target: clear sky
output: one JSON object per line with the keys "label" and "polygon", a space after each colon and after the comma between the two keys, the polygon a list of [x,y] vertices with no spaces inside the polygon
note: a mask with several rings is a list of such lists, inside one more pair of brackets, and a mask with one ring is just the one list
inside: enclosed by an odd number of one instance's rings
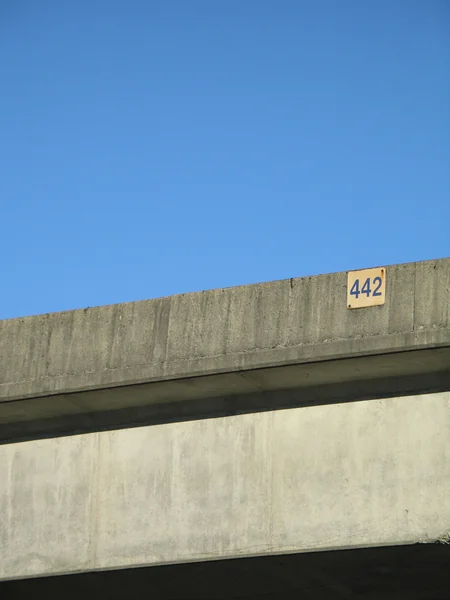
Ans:
{"label": "clear sky", "polygon": [[440,257],[450,255],[450,0],[0,0],[0,184],[1,236],[0,318],[143,299],[204,289]]}

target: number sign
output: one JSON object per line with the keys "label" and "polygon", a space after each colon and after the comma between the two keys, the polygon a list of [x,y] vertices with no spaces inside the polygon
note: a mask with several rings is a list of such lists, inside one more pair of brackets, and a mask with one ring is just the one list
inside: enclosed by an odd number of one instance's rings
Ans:
{"label": "number sign", "polygon": [[381,305],[385,303],[386,277],[386,268],[376,268],[364,270],[348,272],[347,293],[347,308],[352,309]]}

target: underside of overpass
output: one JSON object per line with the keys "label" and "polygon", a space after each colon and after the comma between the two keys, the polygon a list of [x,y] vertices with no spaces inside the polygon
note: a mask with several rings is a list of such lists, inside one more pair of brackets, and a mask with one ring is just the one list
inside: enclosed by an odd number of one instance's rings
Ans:
{"label": "underside of overpass", "polygon": [[37,597],[54,598],[148,598],[160,600],[346,598],[433,600],[450,598],[450,259],[387,267],[383,303],[349,311],[347,273],[332,274],[0,322],[0,599]]}
{"label": "underside of overpass", "polygon": [[145,598],[156,600],[332,600],[349,599],[388,600],[444,600],[450,597],[450,547],[443,539],[441,543],[308,553],[149,567],[10,581],[0,583],[0,599],[7,600],[29,599],[34,596],[48,600],[88,600],[102,598],[115,600]]}

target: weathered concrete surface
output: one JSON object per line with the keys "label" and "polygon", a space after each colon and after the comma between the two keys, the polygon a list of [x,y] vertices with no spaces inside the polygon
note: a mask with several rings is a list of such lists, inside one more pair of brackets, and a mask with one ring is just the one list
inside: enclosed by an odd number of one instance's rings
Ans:
{"label": "weathered concrete surface", "polygon": [[301,408],[84,435],[11,444],[0,446],[0,578],[6,579],[113,568],[316,550],[413,543],[444,538],[450,530],[450,391],[434,394]]}
{"label": "weathered concrete surface", "polygon": [[198,419],[305,406],[450,390],[450,347],[303,364],[195,378],[152,383],[25,399],[0,404],[0,443],[8,443],[46,437],[52,437],[121,428]]}
{"label": "weathered concrete surface", "polygon": [[[449,390],[450,362],[450,259],[387,267],[386,305],[351,311],[346,308],[346,272],[184,295],[154,300],[18,319],[0,321],[0,441],[52,432],[98,429],[102,427],[152,421],[160,415],[174,418],[185,410],[177,405],[170,414],[165,405],[176,402],[191,402],[185,414],[204,416],[227,413],[231,398],[235,413],[245,402],[260,410],[279,402],[261,395],[273,391],[303,388],[306,403],[322,395],[323,387],[358,381],[369,382],[368,388],[381,395],[390,388],[392,393]],[[367,390],[353,384],[352,389],[343,390],[339,398],[369,397]],[[207,409],[205,402],[215,398],[226,398],[224,412],[212,402]],[[373,385],[373,381],[400,378],[407,380]],[[97,417],[100,411],[115,412],[107,417]],[[143,410],[150,405],[158,408],[150,413]],[[420,377],[420,382],[410,380],[414,372]]]}

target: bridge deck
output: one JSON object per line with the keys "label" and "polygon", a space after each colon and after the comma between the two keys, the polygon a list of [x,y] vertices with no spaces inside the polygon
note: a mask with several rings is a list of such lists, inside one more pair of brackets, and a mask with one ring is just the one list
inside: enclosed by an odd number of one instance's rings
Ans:
{"label": "bridge deck", "polygon": [[[347,273],[337,273],[170,297],[160,299],[0,321],[0,440],[5,441],[43,435],[104,429],[112,427],[227,414],[312,403],[449,389],[450,355],[450,258],[387,267],[386,304],[358,310],[347,309]],[[289,390],[301,390],[302,394],[295,393],[295,403]]]}

